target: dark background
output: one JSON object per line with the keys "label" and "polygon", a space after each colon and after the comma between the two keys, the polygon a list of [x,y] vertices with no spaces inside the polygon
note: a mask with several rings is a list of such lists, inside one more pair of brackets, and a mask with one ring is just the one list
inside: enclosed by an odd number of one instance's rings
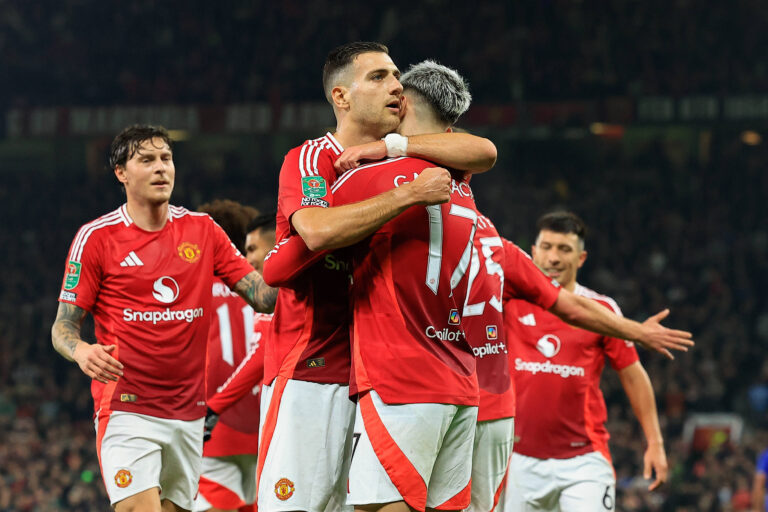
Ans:
{"label": "dark background", "polygon": [[[331,108],[323,102],[319,73],[328,50],[339,44],[357,39],[384,41],[401,70],[428,57],[457,69],[469,80],[475,103],[458,125],[496,142],[500,160],[491,172],[472,181],[478,204],[504,235],[529,249],[537,216],[556,207],[574,210],[589,223],[588,258],[579,281],[616,299],[626,316],[640,320],[668,306],[673,310],[667,324],[694,331],[698,347],[671,362],[640,350],[655,389],[670,467],[670,483],[649,494],[642,473],[643,436],[615,374],[607,368],[602,387],[608,404],[611,444],[618,480],[617,509],[626,511],[745,510],[757,452],[767,446],[768,365],[764,364],[768,334],[768,305],[764,291],[768,269],[768,224],[765,211],[768,116],[768,10],[762,2],[625,1],[389,2],[383,7],[357,2],[197,2],[126,0],[120,2],[0,0],[0,245],[0,433],[0,511],[106,510],[108,506],[97,466],[88,379],[51,349],[50,333],[68,245],[80,225],[117,207],[124,198],[106,163],[106,148],[117,131],[133,122],[161,123],[175,131],[177,182],[172,203],[194,208],[212,198],[231,198],[265,210],[274,208],[279,168],[285,151],[333,126]],[[695,448],[683,431],[701,413],[729,413],[716,424],[741,425],[733,434],[705,436]]]}

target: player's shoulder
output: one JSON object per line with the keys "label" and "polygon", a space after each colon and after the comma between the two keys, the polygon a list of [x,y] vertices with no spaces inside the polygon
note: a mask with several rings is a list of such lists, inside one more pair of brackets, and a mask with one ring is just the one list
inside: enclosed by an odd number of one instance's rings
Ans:
{"label": "player's shoulder", "polygon": [[333,158],[338,157],[344,150],[336,138],[329,132],[320,137],[306,140],[301,144],[291,149],[286,155],[286,159],[293,157],[303,159],[305,163],[311,163],[312,159],[325,155],[329,156]]}
{"label": "player's shoulder", "polygon": [[349,189],[359,183],[371,180],[373,178],[392,181],[392,186],[397,186],[413,180],[424,168],[435,165],[427,161],[411,157],[398,157],[394,158],[389,158],[362,165],[347,171],[338,178],[331,189],[334,193],[340,189]]}
{"label": "player's shoulder", "polygon": [[599,293],[578,283],[575,284],[574,294],[602,303],[610,308],[615,313],[621,316],[621,309],[612,297]]}
{"label": "player's shoulder", "polygon": [[78,230],[73,241],[70,259],[74,261],[80,261],[84,248],[97,242],[101,237],[109,237],[114,230],[130,226],[132,222],[127,212],[126,205],[122,204],[119,208],[82,225]]}
{"label": "player's shoulder", "polygon": [[169,220],[173,222],[180,221],[187,223],[190,223],[204,225],[213,225],[215,223],[208,213],[192,211],[182,206],[169,205]]}

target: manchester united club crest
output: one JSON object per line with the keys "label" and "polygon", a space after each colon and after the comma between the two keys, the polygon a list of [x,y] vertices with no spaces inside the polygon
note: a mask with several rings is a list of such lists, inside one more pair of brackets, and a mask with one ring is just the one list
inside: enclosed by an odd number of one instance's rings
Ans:
{"label": "manchester united club crest", "polygon": [[121,488],[124,488],[128,486],[132,483],[132,477],[131,472],[125,469],[120,469],[115,475],[114,479],[117,486]]}
{"label": "manchester united club crest", "polygon": [[278,499],[282,501],[285,501],[292,497],[295,489],[294,484],[292,481],[286,478],[282,478],[274,485],[275,494]]}
{"label": "manchester united club crest", "polygon": [[179,245],[177,249],[179,257],[180,257],[185,261],[189,263],[194,263],[199,259],[201,252],[197,244],[193,244],[189,242],[184,242]]}

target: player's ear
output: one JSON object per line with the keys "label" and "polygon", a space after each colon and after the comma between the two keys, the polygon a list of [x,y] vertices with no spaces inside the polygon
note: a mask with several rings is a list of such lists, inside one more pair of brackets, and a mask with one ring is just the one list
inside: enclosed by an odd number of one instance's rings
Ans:
{"label": "player's ear", "polygon": [[579,255],[579,259],[578,268],[581,268],[585,261],[587,257],[587,251],[583,249]]}
{"label": "player's ear", "polygon": [[125,167],[120,165],[116,165],[114,169],[115,176],[117,177],[118,181],[122,183],[123,184],[127,183],[127,177],[125,171]]}
{"label": "player's ear", "polygon": [[332,104],[337,108],[343,110],[349,110],[349,91],[347,87],[338,85],[332,89],[331,94]]}

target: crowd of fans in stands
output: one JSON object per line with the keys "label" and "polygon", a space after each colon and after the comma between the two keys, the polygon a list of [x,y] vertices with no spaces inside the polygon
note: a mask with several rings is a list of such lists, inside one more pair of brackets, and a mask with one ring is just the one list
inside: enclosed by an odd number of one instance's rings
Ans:
{"label": "crowd of fans in stands", "polygon": [[[626,315],[640,320],[668,306],[673,311],[667,324],[693,331],[697,342],[695,349],[672,362],[641,350],[641,356],[655,387],[670,466],[670,483],[650,495],[642,478],[643,436],[613,371],[606,369],[603,388],[609,407],[609,431],[618,480],[618,508],[630,511],[738,510],[747,499],[757,451],[763,447],[768,419],[759,392],[768,382],[768,370],[762,363],[768,336],[768,304],[759,283],[768,270],[768,231],[762,211],[763,190],[768,189],[768,149],[744,146],[732,136],[713,136],[711,144],[680,158],[672,141],[656,138],[625,152],[619,144],[590,139],[577,142],[499,142],[500,161],[495,170],[472,181],[479,208],[495,221],[501,233],[528,248],[536,216],[558,206],[578,212],[591,226],[587,241],[588,259],[579,281],[616,299]],[[95,452],[91,399],[86,378],[51,349],[49,329],[54,317],[67,247],[78,226],[123,202],[115,179],[106,172],[98,178],[73,169],[50,175],[34,171],[7,175],[0,185],[0,200],[8,213],[0,231],[0,242],[16,250],[3,252],[4,283],[0,290],[0,352],[0,426],[5,433],[0,445],[0,509],[11,511],[44,510],[101,510],[106,502]],[[280,162],[265,163],[251,178],[241,170],[214,176],[197,171],[193,162],[184,159],[185,145],[177,148],[178,184],[173,203],[192,207],[214,197],[229,197],[266,208],[276,192],[255,183],[273,183]],[[692,453],[682,439],[683,423],[693,412],[734,411],[746,419],[746,431],[739,443],[718,442],[702,453]],[[248,196],[248,190],[259,190],[259,197]]]}
{"label": "crowd of fans in stands", "polygon": [[388,44],[400,67],[432,57],[469,75],[473,88],[483,102],[506,102],[522,99],[567,99],[613,95],[759,93],[768,91],[768,68],[758,49],[768,45],[768,15],[759,3],[744,1],[711,3],[699,10],[691,0],[628,2],[612,0],[594,8],[573,0],[454,2],[450,0],[431,0],[414,9],[411,2],[400,0],[375,8],[360,2],[238,1],[223,6],[198,0],[183,3],[130,0],[117,3],[77,2],[0,2],[0,66],[7,80],[0,81],[0,106],[51,105],[179,103],[214,104],[265,101],[319,101],[320,68],[328,49],[351,40],[378,40]]}

